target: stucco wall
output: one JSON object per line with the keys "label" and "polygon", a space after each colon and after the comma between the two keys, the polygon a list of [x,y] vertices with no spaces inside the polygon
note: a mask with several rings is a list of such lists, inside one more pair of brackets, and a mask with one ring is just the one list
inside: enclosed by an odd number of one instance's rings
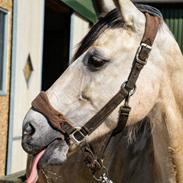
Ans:
{"label": "stucco wall", "polygon": [[8,43],[6,63],[6,89],[5,93],[6,92],[4,96],[0,96],[0,176],[5,174],[5,170],[6,154],[7,142],[8,124],[9,105],[9,101],[10,85],[10,71],[11,53],[11,42],[12,20],[12,0],[1,0],[0,3],[0,8],[2,8],[8,11]]}

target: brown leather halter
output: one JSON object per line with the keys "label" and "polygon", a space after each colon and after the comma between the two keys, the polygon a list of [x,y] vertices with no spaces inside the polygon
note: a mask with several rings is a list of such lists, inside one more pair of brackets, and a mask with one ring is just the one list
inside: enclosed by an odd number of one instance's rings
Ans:
{"label": "brown leather halter", "polygon": [[106,105],[87,122],[86,122],[84,126],[77,128],[73,127],[71,122],[62,114],[56,110],[52,107],[47,96],[45,92],[41,92],[34,100],[32,104],[33,109],[43,114],[49,121],[51,125],[62,133],[68,139],[81,147],[82,151],[87,154],[86,158],[91,169],[94,175],[98,170],[102,170],[104,166],[102,165],[100,160],[98,160],[90,147],[90,145],[86,142],[85,137],[89,135],[99,127],[105,120],[114,110],[114,109],[118,107],[121,102],[125,100],[124,105],[120,107],[119,114],[118,124],[111,135],[115,135],[121,132],[126,125],[131,108],[129,107],[128,102],[130,97],[133,93],[136,87],[136,82],[140,73],[140,72],[146,63],[148,58],[160,24],[160,17],[155,16],[148,14],[150,13],[145,13],[146,18],[146,22],[145,31],[141,42],[134,59],[131,71],[126,82],[122,84],[119,90]]}

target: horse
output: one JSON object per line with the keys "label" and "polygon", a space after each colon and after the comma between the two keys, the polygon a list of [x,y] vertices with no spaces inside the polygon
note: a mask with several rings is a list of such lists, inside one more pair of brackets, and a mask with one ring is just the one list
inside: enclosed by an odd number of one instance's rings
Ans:
{"label": "horse", "polygon": [[[162,18],[147,63],[142,70],[136,83],[136,90],[130,98],[129,104],[131,109],[126,126],[120,134],[111,138],[104,152],[104,162],[106,173],[106,179],[99,180],[96,176],[93,178],[91,173],[83,162],[83,154],[78,147],[70,148],[69,144],[63,134],[49,122],[49,118],[32,107],[26,115],[23,124],[22,145],[24,150],[34,157],[33,169],[39,169],[39,177],[38,181],[48,182],[50,181],[68,183],[72,182],[77,183],[111,182],[120,183],[146,183],[183,183],[183,145],[182,141],[183,137],[183,105],[182,101],[183,97],[182,93],[183,89],[182,81],[183,75],[183,57],[179,47],[172,34]],[[50,88],[46,91],[46,95],[52,107],[64,115],[74,127],[81,127],[105,105],[114,95],[119,88],[126,80],[131,70],[133,61],[145,31],[146,17],[130,0],[114,0],[109,3],[106,1],[99,1],[95,6],[99,20],[91,29],[81,43],[75,55],[75,60]],[[106,138],[117,127],[119,105],[91,134],[87,136],[86,141],[94,147],[96,154],[100,154]],[[115,6],[116,10],[111,11]]]}

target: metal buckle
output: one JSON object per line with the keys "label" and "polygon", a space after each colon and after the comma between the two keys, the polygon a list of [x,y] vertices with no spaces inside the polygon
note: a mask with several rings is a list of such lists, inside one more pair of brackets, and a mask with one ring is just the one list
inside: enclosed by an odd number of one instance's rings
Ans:
{"label": "metal buckle", "polygon": [[147,45],[149,44],[141,43],[139,48],[138,49],[136,56],[136,58],[137,62],[143,65],[145,65],[147,62],[147,60],[143,60],[139,58],[140,53],[142,50],[144,46],[145,48],[150,50],[148,51],[150,52],[152,48],[152,46]]}
{"label": "metal buckle", "polygon": [[108,172],[106,168],[104,167],[106,166],[103,166],[100,173],[98,174],[100,175],[96,175],[94,172],[93,176],[94,180],[98,182],[105,183],[113,183],[113,181],[108,178]]}
{"label": "metal buckle", "polygon": [[87,135],[85,135],[81,132],[81,128],[79,127],[74,128],[76,129],[73,133],[69,135],[70,138],[72,142],[73,142],[77,145],[81,144]]}
{"label": "metal buckle", "polygon": [[[136,86],[135,84],[134,88],[129,91],[130,92],[126,91],[128,92],[127,97],[129,96],[129,97],[133,96],[136,91]],[[125,87],[128,81],[126,81],[122,83],[121,88],[121,89],[125,89]]]}

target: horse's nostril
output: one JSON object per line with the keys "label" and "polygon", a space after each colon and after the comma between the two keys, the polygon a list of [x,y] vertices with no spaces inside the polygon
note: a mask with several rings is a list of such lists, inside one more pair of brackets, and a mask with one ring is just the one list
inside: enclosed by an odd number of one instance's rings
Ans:
{"label": "horse's nostril", "polygon": [[30,123],[27,123],[24,127],[23,131],[23,135],[33,135],[35,131],[35,129],[33,125],[29,122]]}

